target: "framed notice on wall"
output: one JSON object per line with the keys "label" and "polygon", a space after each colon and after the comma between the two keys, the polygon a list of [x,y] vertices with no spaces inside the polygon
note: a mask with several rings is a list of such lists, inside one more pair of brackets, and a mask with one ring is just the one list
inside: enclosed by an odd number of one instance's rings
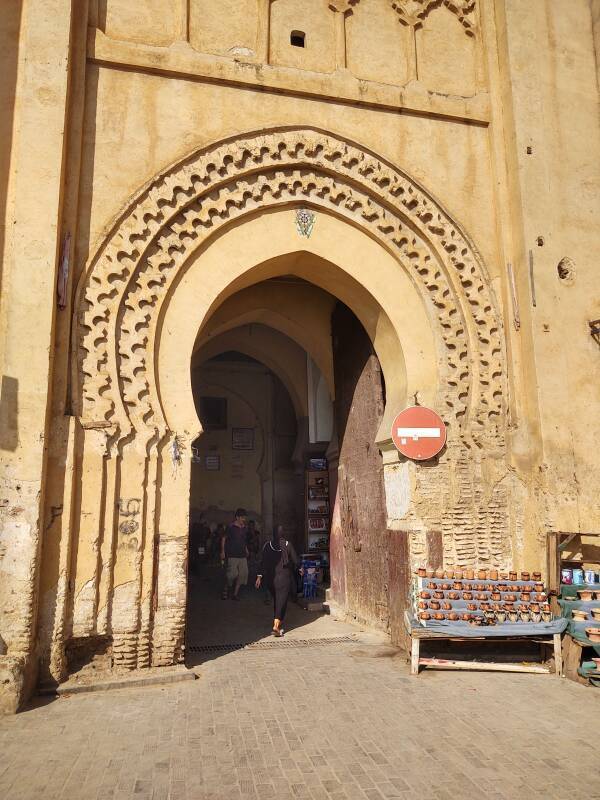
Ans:
{"label": "framed notice on wall", "polygon": [[205,456],[205,469],[209,471],[220,471],[220,456],[217,454],[210,454]]}
{"label": "framed notice on wall", "polygon": [[254,428],[232,428],[232,450],[241,450],[250,451],[254,450]]}

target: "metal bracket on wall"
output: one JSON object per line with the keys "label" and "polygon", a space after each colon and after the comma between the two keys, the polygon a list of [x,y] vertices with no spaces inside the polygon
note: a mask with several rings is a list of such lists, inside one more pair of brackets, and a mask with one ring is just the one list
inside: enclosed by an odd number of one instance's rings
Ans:
{"label": "metal bracket on wall", "polygon": [[530,283],[531,289],[532,303],[533,307],[536,307],[536,293],[535,289],[534,268],[533,254],[532,250],[529,250],[529,267]]}
{"label": "metal bracket on wall", "polygon": [[507,265],[511,294],[513,310],[513,318],[514,326],[516,331],[520,331],[520,318],[518,302],[516,291],[515,279],[512,265],[509,261]]}
{"label": "metal bracket on wall", "polygon": [[600,319],[596,319],[588,322],[590,330],[590,333],[595,342],[600,345]]}

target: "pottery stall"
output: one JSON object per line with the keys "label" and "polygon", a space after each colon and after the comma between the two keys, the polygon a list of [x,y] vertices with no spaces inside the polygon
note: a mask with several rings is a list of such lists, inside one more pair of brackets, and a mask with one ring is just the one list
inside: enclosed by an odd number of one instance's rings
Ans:
{"label": "pottery stall", "polygon": [[[566,582],[561,584],[559,603],[562,613],[568,624],[567,633],[564,644],[566,673],[568,677],[575,678],[575,673],[586,682],[600,687],[600,573],[587,569],[583,582],[579,582],[581,575],[579,570],[563,569],[563,577]],[[573,584],[573,572],[578,582]]]}
{"label": "pottery stall", "polygon": [[551,534],[548,539],[548,582],[553,610],[563,616],[568,626],[563,641],[564,676],[581,683],[600,686],[600,533],[569,533],[561,532]]}
{"label": "pottery stall", "polygon": [[462,641],[472,639],[493,639],[499,642],[528,638],[540,643],[553,645],[556,675],[560,676],[562,671],[561,634],[568,625],[567,619],[553,614],[546,589],[539,573],[499,572],[493,569],[437,570],[420,567],[413,581],[412,614],[407,613],[407,628],[411,637],[411,674],[418,674],[420,666],[460,669],[476,669],[529,672],[550,672],[550,668],[543,663],[517,662],[462,661],[434,658],[421,658],[420,653],[420,641],[427,639]]}

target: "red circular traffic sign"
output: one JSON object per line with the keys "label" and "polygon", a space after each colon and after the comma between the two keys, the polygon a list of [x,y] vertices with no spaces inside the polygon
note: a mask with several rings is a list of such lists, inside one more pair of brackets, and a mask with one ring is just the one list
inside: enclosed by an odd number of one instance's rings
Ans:
{"label": "red circular traffic sign", "polygon": [[392,439],[397,449],[408,458],[420,461],[430,459],[437,455],[442,449],[446,441],[446,430],[444,422],[438,414],[431,409],[420,406],[412,406],[397,414],[392,426]]}

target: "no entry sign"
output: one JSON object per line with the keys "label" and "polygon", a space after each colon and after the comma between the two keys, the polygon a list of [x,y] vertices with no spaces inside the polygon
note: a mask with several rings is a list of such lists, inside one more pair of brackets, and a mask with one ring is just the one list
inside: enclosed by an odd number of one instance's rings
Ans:
{"label": "no entry sign", "polygon": [[398,414],[393,423],[392,430],[392,439],[397,449],[406,457],[418,461],[430,459],[437,455],[442,449],[446,441],[446,429],[443,421],[439,415],[431,409],[420,406],[414,406],[406,409]]}

